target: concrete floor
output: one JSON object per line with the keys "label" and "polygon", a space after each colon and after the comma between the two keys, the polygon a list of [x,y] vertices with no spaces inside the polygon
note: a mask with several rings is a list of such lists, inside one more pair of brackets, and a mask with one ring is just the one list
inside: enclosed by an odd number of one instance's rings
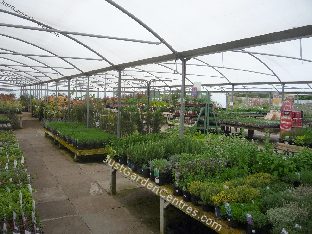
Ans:
{"label": "concrete floor", "polygon": [[16,131],[16,135],[25,157],[28,170],[32,177],[32,183],[35,190],[34,194],[40,219],[42,224],[44,233],[78,233],[83,234],[87,233],[116,234],[134,233],[139,234],[159,233],[159,201],[157,197],[143,188],[139,188],[132,184],[127,179],[117,176],[117,189],[118,195],[113,197],[107,194],[110,179],[109,172],[109,168],[101,163],[101,160],[90,160],[79,163],[74,162],[71,154],[64,150],[60,150],[51,140],[45,137],[39,121],[30,119],[23,122],[24,128]]}

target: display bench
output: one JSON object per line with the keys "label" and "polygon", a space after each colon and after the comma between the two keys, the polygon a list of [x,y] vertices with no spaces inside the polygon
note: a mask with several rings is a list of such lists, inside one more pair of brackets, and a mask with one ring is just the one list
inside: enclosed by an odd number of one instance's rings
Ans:
{"label": "display bench", "polygon": [[243,128],[248,130],[248,138],[253,138],[255,130],[258,131],[262,132],[277,133],[280,131],[280,128],[274,127],[264,127],[248,126],[244,126],[229,124],[224,124],[222,123],[218,125],[223,129],[223,130],[228,132],[231,133],[231,129],[234,128],[234,130],[240,132],[239,129]]}
{"label": "display bench", "polygon": [[168,185],[159,186],[155,182],[136,173],[131,170],[128,166],[120,164],[109,157],[104,161],[107,165],[111,167],[111,172],[110,191],[111,195],[116,195],[116,173],[117,171],[123,175],[126,178],[135,183],[149,190],[159,197],[160,201],[160,234],[166,234],[166,208],[170,205],[172,205],[192,218],[197,220],[202,223],[206,226],[218,233],[227,234],[242,234],[247,232],[243,229],[235,228],[231,227],[229,222],[215,217],[214,212],[207,212],[203,210],[200,206],[196,206],[191,202],[187,202],[183,200],[182,196],[178,196],[174,195],[174,191],[172,186]]}
{"label": "display bench", "polygon": [[111,147],[100,148],[92,149],[78,149],[71,144],[68,143],[59,137],[55,135],[51,132],[46,129],[44,129],[45,136],[51,137],[54,141],[58,143],[59,147],[63,147],[74,153],[74,160],[77,161],[82,157],[88,156],[99,155],[105,155],[111,153],[112,150]]}

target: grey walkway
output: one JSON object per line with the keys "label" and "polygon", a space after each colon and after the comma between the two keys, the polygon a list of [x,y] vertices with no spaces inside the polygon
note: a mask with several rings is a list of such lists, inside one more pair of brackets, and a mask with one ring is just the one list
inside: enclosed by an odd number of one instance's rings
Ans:
{"label": "grey walkway", "polygon": [[64,150],[60,150],[50,139],[44,137],[44,134],[39,122],[29,120],[23,122],[24,128],[15,132],[26,159],[27,168],[33,179],[33,186],[35,189],[35,198],[39,214],[44,232],[48,234],[53,233],[92,233],[115,234],[135,233],[138,234],[158,233],[159,221],[159,200],[145,189],[141,188],[137,188],[126,179],[119,177],[117,179],[118,195],[114,197],[107,194],[107,189],[109,185],[109,168],[101,163],[101,161],[94,162],[75,163],[69,153]]}

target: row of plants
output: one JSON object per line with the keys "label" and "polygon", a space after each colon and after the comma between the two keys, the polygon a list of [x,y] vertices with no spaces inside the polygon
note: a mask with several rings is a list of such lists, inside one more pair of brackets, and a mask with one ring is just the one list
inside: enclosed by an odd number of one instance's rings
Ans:
{"label": "row of plants", "polygon": [[15,100],[0,100],[0,114],[20,114],[22,110],[22,107],[19,101]]}
{"label": "row of plants", "polygon": [[24,158],[12,131],[0,131],[0,145],[1,143],[0,152],[0,229],[2,233],[41,233],[40,226],[35,210],[35,203],[33,199],[30,177],[27,173],[24,163]]}
{"label": "row of plants", "polygon": [[[217,217],[229,220],[232,226],[246,226],[256,231],[280,233],[284,230],[290,233],[309,233],[312,223],[309,219],[312,214],[312,193],[307,193],[303,191],[311,191],[312,181],[312,151],[307,149],[290,156],[274,152],[273,146],[266,142],[265,147],[261,148],[243,138],[209,134],[208,136],[198,135],[187,135],[181,139],[175,133],[163,134],[133,135],[114,141],[114,148],[116,152],[114,159],[129,166],[132,170],[152,179],[159,185],[168,183],[172,184],[176,195],[182,195],[186,201],[192,201],[197,205],[202,205],[203,209],[214,212]],[[295,214],[291,217],[291,208]]]}
{"label": "row of plants", "polygon": [[282,142],[285,141],[289,143],[289,144],[293,144],[301,146],[311,147],[312,149],[312,129],[311,127],[307,127],[305,128],[298,128],[291,130],[293,131],[287,132],[282,134],[281,139]]}
{"label": "row of plants", "polygon": [[280,121],[278,120],[268,120],[260,118],[244,117],[245,118],[237,117],[233,116],[232,118],[224,119],[219,118],[219,121],[217,121],[221,124],[225,124],[247,127],[266,128],[279,128],[280,126]]}
{"label": "row of plants", "polygon": [[78,149],[91,149],[102,148],[110,146],[115,136],[106,132],[102,131],[101,129],[95,128],[88,128],[84,125],[80,123],[74,122],[49,121],[51,122],[46,121],[44,125],[46,129],[64,140],[68,143],[73,145]]}

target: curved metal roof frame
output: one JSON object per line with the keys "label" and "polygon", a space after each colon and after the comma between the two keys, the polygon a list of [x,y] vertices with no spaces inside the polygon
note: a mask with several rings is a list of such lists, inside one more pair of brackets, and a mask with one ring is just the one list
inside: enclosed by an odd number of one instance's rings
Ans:
{"label": "curved metal roof frame", "polygon": [[[21,64],[32,69],[37,71],[40,72],[40,70],[33,68],[24,63],[18,61],[13,59],[8,58],[1,56],[0,57],[2,59],[9,60],[10,61]],[[29,75],[32,76],[33,78],[38,80],[39,79],[34,77],[35,76]]]}
{"label": "curved metal roof frame", "polygon": [[[70,36],[69,35],[60,33],[61,34],[66,37],[74,41],[82,46],[95,54],[101,58],[105,61],[112,66],[114,66],[114,64],[107,59],[102,55],[91,48],[87,45],[81,42],[77,39]],[[7,11],[0,9],[0,12],[8,14],[24,19],[32,22],[38,24],[42,25],[49,29],[54,29],[54,28],[50,26],[33,19],[28,18],[18,14],[8,11]]]}
{"label": "curved metal roof frame", "polygon": [[[134,20],[151,33],[170,49],[172,53],[167,55],[151,58],[141,60],[123,64],[115,65],[111,64],[111,67],[100,69],[95,70],[71,76],[67,76],[60,78],[56,79],[52,79],[52,81],[58,81],[64,79],[69,79],[74,77],[78,77],[82,75],[86,75],[90,76],[97,73],[97,72],[113,70],[121,70],[127,67],[133,67],[133,63],[135,66],[162,61],[167,61],[171,59],[178,59],[191,58],[195,57],[199,55],[208,54],[218,52],[231,50],[232,47],[234,50],[251,46],[275,42],[278,41],[289,40],[290,38],[294,38],[308,36],[312,35],[312,30],[311,25],[275,33],[263,35],[251,38],[243,39],[237,41],[225,43],[218,45],[210,46],[188,51],[180,52],[175,51],[169,44],[154,31],[143,22],[126,10],[114,2],[110,0],[104,0]],[[274,71],[266,64],[258,58],[252,54],[250,55],[255,58],[269,69],[277,78],[281,83],[286,83],[281,81]],[[24,17],[20,15],[0,9],[0,12],[2,12],[20,17],[33,22],[38,23],[38,21]],[[40,22],[39,23],[53,30],[53,28]],[[69,38],[75,41],[80,44],[77,39],[69,37]],[[68,35],[61,34],[67,37]],[[44,82],[50,82],[49,80]],[[110,63],[104,59],[106,62]],[[191,83],[193,82],[189,80]]]}
{"label": "curved metal roof frame", "polygon": [[[58,58],[62,59],[64,62],[70,65],[74,68],[81,72],[84,72],[81,70],[73,64],[65,59],[60,57],[60,56],[44,48],[27,41],[16,37],[11,36],[1,33],[0,32],[0,36],[2,36],[12,39],[22,42],[35,47],[42,50],[55,56]],[[47,67],[52,69],[52,67],[49,66]]]}
{"label": "curved metal roof frame", "polygon": [[[31,57],[24,55],[20,55],[26,58],[30,59],[36,62],[48,67],[48,66],[50,66],[45,63]],[[15,53],[18,53],[15,51],[2,48],[0,48],[0,50],[3,50]],[[51,68],[52,70],[56,72],[62,76],[63,76],[63,74],[53,68]],[[42,73],[43,75],[50,79],[54,79],[52,77],[45,75],[47,74]],[[39,71],[41,74],[41,71],[37,69],[35,70]]]}

